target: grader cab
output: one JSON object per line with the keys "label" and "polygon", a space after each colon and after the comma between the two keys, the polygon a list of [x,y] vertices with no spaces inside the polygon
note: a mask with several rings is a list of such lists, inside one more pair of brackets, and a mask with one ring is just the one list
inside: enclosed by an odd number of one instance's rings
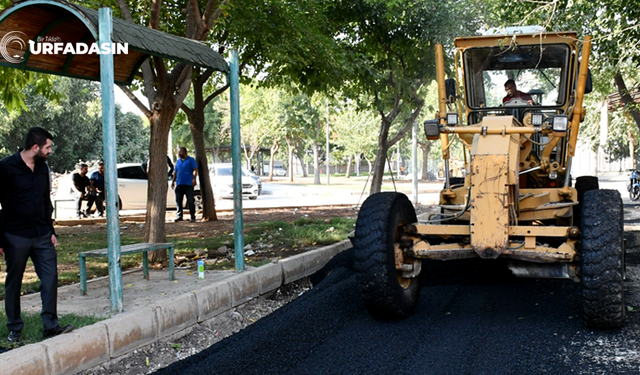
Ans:
{"label": "grader cab", "polygon": [[[445,163],[445,180],[438,212],[418,221],[413,205],[405,195],[397,192],[374,194],[365,201],[358,216],[354,238],[354,265],[361,294],[366,307],[373,316],[385,318],[403,318],[414,312],[420,293],[422,260],[452,261],[467,258],[504,259],[515,276],[569,279],[581,283],[584,324],[594,328],[614,328],[623,325],[625,312],[623,290],[624,267],[623,210],[620,194],[613,190],[599,190],[597,177],[583,176],[573,181],[571,171],[580,124],[584,119],[583,96],[592,90],[588,65],[592,37],[579,40],[575,32],[521,33],[457,38],[454,64],[455,78],[445,80],[442,46],[436,46],[436,58],[439,105],[438,119],[424,122],[425,135],[430,139],[440,139]],[[449,148],[454,136],[465,144],[466,175],[463,181],[448,177]]]}

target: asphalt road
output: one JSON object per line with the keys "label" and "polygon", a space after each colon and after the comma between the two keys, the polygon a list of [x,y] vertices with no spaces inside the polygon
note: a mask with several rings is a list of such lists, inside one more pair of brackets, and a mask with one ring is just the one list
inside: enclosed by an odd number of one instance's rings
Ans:
{"label": "asphalt road", "polygon": [[[315,287],[291,303],[240,332],[193,356],[157,372],[165,374],[399,374],[640,374],[640,232],[628,231],[627,236],[627,280],[625,284],[628,312],[625,327],[612,331],[594,331],[583,327],[580,315],[580,285],[566,280],[519,279],[512,277],[501,262],[473,260],[457,262],[440,262],[428,265],[417,312],[403,321],[382,321],[371,318],[361,303],[351,262],[352,250],[345,252],[335,258],[325,269],[314,276]],[[640,207],[634,204],[625,204],[625,212],[640,212]],[[633,226],[638,220],[635,215],[626,215],[626,223]]]}

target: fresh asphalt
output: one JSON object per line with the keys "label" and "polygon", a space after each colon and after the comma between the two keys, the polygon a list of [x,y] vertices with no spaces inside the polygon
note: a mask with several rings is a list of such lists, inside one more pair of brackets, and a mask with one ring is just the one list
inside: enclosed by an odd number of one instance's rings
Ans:
{"label": "fresh asphalt", "polygon": [[361,303],[351,262],[352,250],[344,251],[314,277],[315,287],[291,303],[240,332],[201,352],[157,372],[161,374],[291,374],[618,374],[640,374],[640,353],[637,349],[640,338],[640,301],[640,252],[636,251],[638,241],[635,234],[628,238],[633,246],[628,255],[627,304],[632,311],[628,313],[624,328],[612,331],[596,331],[584,328],[580,318],[580,285],[566,280],[516,279],[498,261],[467,261],[429,264],[416,314],[402,321],[382,321],[371,318]]}
{"label": "fresh asphalt", "polygon": [[[157,374],[291,374],[590,374],[639,374],[640,368],[640,232],[628,231],[625,237],[627,241],[626,322],[623,328],[611,331],[597,331],[585,328],[581,321],[580,284],[565,280],[520,279],[513,277],[500,261],[469,260],[454,262],[437,262],[426,264],[420,301],[416,313],[403,321],[374,320],[361,303],[352,265],[352,249],[341,253],[312,278],[315,287],[291,303],[240,332],[197,354],[158,371]],[[625,199],[625,212],[639,210],[639,206]],[[625,225],[635,225],[639,219],[625,217]]]}

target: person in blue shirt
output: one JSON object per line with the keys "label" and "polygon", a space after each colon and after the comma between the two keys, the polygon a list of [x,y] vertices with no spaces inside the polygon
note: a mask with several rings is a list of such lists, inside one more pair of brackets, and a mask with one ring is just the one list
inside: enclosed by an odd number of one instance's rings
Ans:
{"label": "person in blue shirt", "polygon": [[[95,203],[98,213],[98,217],[104,217],[104,207],[105,191],[104,168],[104,163],[100,162],[98,165],[98,171],[92,172],[90,179],[90,185],[91,193],[94,198]],[[87,209],[87,214],[91,208],[90,205]]]}
{"label": "person in blue shirt", "polygon": [[194,188],[197,181],[197,164],[194,158],[188,156],[186,147],[181,147],[179,150],[179,158],[175,165],[172,181],[172,188],[174,189],[175,193],[177,209],[176,222],[183,220],[183,201],[185,196],[186,196],[191,218],[190,222],[196,222],[195,213]]}

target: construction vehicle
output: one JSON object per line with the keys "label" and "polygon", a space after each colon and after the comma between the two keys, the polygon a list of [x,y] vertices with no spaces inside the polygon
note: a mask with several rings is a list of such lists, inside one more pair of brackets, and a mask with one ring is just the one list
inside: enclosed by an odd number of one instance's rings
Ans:
{"label": "construction vehicle", "polygon": [[[437,119],[424,122],[424,131],[428,139],[440,139],[445,165],[445,185],[440,194],[438,212],[418,221],[413,204],[403,193],[385,192],[372,195],[363,204],[358,216],[354,238],[354,266],[361,295],[367,309],[375,317],[397,319],[414,313],[420,294],[422,261],[429,260],[451,261],[469,258],[502,259],[515,276],[524,277],[569,279],[581,283],[584,325],[604,330],[619,327],[624,323],[625,311],[623,289],[624,270],[623,213],[622,201],[618,191],[598,189],[597,177],[585,176],[572,180],[571,171],[580,124],[584,119],[583,96],[592,90],[588,64],[591,46],[591,36],[580,40],[575,32],[547,32],[537,29],[532,32],[509,30],[497,34],[459,38],[455,40],[454,78],[445,80],[444,52],[441,45],[436,46],[436,70],[439,102]],[[464,143],[467,156],[464,179],[452,179],[448,174],[449,146],[456,136]],[[505,96],[505,84],[510,78],[525,95]]]}

